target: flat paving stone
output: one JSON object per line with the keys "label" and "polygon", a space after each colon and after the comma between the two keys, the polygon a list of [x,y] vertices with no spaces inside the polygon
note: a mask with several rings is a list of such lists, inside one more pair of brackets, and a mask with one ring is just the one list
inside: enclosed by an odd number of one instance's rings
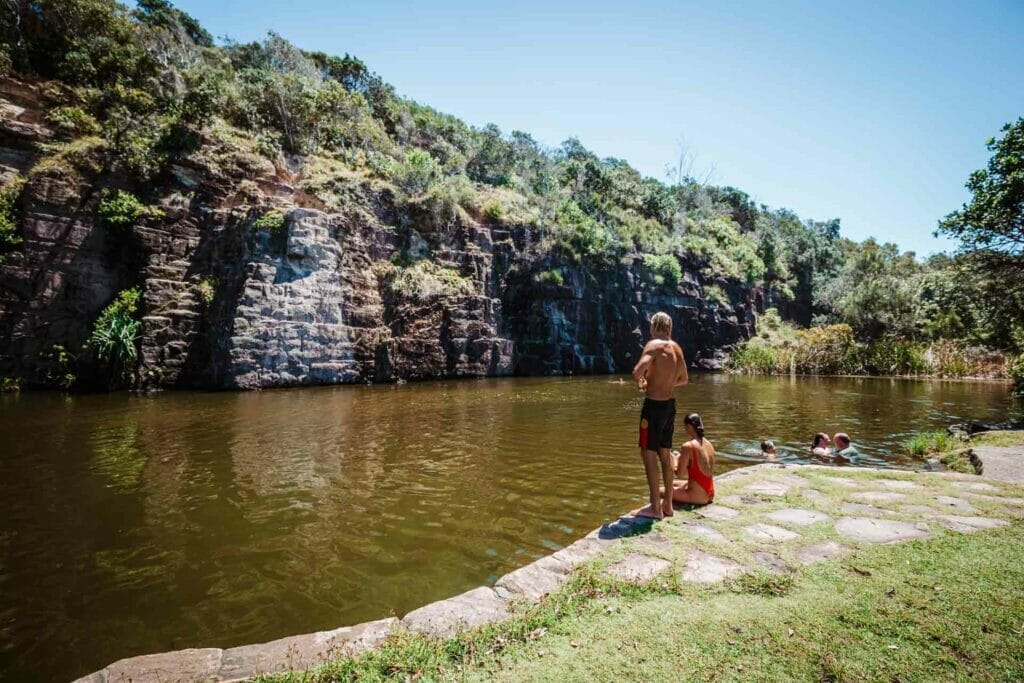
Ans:
{"label": "flat paving stone", "polygon": [[962,489],[974,491],[999,491],[998,487],[992,485],[984,482],[974,482],[957,481],[952,482],[952,486]]}
{"label": "flat paving stone", "polygon": [[818,523],[830,521],[830,517],[824,513],[803,508],[786,508],[766,514],[766,517],[776,522],[800,526],[809,526]]}
{"label": "flat paving stone", "polygon": [[997,528],[1009,525],[1007,521],[995,518],[974,516],[940,515],[932,516],[941,524],[954,531],[962,533],[972,533],[976,531]]}
{"label": "flat paving stone", "polygon": [[802,495],[807,498],[813,501],[820,501],[826,498],[825,494],[818,490],[809,488],[805,490],[801,491]]}
{"label": "flat paving stone", "polygon": [[894,490],[919,490],[925,488],[921,485],[910,481],[893,479],[878,479],[873,483],[880,484],[886,488]]}
{"label": "flat paving stone", "polygon": [[766,496],[777,497],[784,496],[791,487],[783,483],[768,481],[757,482],[747,486],[744,490],[749,492]]}
{"label": "flat paving stone", "polygon": [[671,548],[672,542],[670,538],[665,534],[661,532],[652,532],[639,537],[636,543],[636,548],[647,549],[651,549],[657,551],[665,551]]}
{"label": "flat paving stone", "polygon": [[303,635],[293,636],[265,643],[241,646],[224,650],[219,671],[219,680],[243,679],[263,674],[310,668],[320,663],[344,656],[353,656],[375,648],[387,638],[397,627],[399,622],[395,617],[349,627]]}
{"label": "flat paving stone", "polygon": [[798,538],[801,534],[779,527],[761,523],[757,523],[753,525],[745,527],[746,533],[751,537],[758,540],[774,542],[783,542]]}
{"label": "flat paving stone", "polygon": [[496,582],[494,589],[498,596],[506,600],[517,597],[523,598],[532,602],[536,602],[546,595],[555,591],[565,583],[569,578],[571,567],[551,555],[540,559],[503,576]]}
{"label": "flat paving stone", "polygon": [[809,565],[837,558],[851,551],[849,547],[843,545],[831,540],[826,540],[797,549],[793,553],[795,559],[802,565]]}
{"label": "flat paving stone", "polygon": [[906,500],[906,494],[895,492],[865,491],[851,494],[849,497],[854,500],[859,501],[872,503],[877,502],[892,502]]}
{"label": "flat paving stone", "polygon": [[720,582],[727,578],[739,575],[745,571],[743,566],[732,560],[694,549],[687,558],[685,567],[682,571],[680,577],[684,581],[702,584],[712,584]]}
{"label": "flat paving stone", "polygon": [[792,570],[790,566],[780,557],[773,553],[761,551],[752,554],[756,562],[770,573],[777,575],[789,574]]}
{"label": "flat paving stone", "polygon": [[120,660],[106,667],[106,679],[109,683],[156,681],[163,683],[190,683],[197,680],[207,680],[216,677],[220,669],[223,650],[216,648],[184,649],[183,650],[140,656]]}
{"label": "flat paving stone", "polygon": [[800,487],[809,486],[809,482],[802,477],[790,474],[774,474],[770,476],[769,481],[776,482],[792,487]]}
{"label": "flat paving stone", "polygon": [[409,630],[437,637],[449,637],[470,628],[503,621],[510,616],[506,602],[490,587],[478,587],[455,597],[426,605],[407,614],[401,621],[402,626]]}
{"label": "flat paving stone", "polygon": [[1024,498],[1016,497],[987,495],[970,492],[966,492],[963,494],[975,499],[1001,503],[1005,505],[1024,505]]}
{"label": "flat paving stone", "polygon": [[595,539],[587,538],[583,538],[556,552],[551,556],[568,567],[573,568],[601,554],[607,545]]}
{"label": "flat paving stone", "polygon": [[875,543],[893,543],[931,536],[926,524],[914,524],[893,520],[884,520],[860,517],[844,517],[836,522],[835,527],[838,533],[844,537],[857,541]]}
{"label": "flat paving stone", "polygon": [[699,538],[703,538],[716,543],[729,543],[730,541],[719,531],[708,525],[696,522],[680,524],[679,528],[683,531]]}
{"label": "flat paving stone", "polygon": [[630,553],[620,561],[605,568],[604,573],[609,576],[624,581],[636,583],[642,583],[648,581],[669,570],[672,565],[668,560],[638,553]]}
{"label": "flat paving stone", "polygon": [[894,514],[892,511],[867,504],[852,502],[847,502],[842,504],[841,509],[842,512],[849,515],[890,515]]}
{"label": "flat paving stone", "polygon": [[940,506],[950,506],[962,511],[969,512],[975,512],[976,508],[967,501],[960,498],[945,496],[936,496],[935,500],[937,501]]}
{"label": "flat paving stone", "polygon": [[1024,469],[1021,465],[1024,460],[1024,447],[1020,446],[1005,447],[983,446],[976,446],[972,450],[981,462],[983,467],[983,474],[985,478],[1010,482],[1024,484]]}
{"label": "flat paving stone", "polygon": [[705,518],[714,520],[725,521],[733,519],[739,515],[739,511],[731,508],[716,504],[712,504],[700,508],[696,510],[696,514]]}

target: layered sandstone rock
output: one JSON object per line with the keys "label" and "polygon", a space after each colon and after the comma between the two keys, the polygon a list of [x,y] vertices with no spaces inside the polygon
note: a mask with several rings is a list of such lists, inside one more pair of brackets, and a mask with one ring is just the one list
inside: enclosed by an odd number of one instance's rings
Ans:
{"label": "layered sandstone rock", "polygon": [[[20,209],[24,244],[0,263],[0,375],[18,377],[31,386],[54,382],[53,346],[64,346],[72,355],[82,385],[99,384],[103,372],[82,346],[97,315],[123,288],[134,286],[143,291],[139,368],[132,382],[145,387],[252,388],[445,377],[626,372],[634,365],[647,333],[647,319],[658,309],[671,313],[677,336],[695,367],[717,368],[722,347],[749,337],[754,329],[754,292],[737,282],[703,277],[698,264],[683,259],[684,277],[676,288],[656,288],[643,279],[641,259],[597,271],[539,250],[540,235],[530,226],[485,224],[463,213],[442,228],[417,208],[397,202],[389,187],[355,174],[339,176],[340,197],[328,203],[303,189],[309,161],[298,157],[273,163],[210,135],[196,152],[175,161],[163,178],[142,188],[112,169],[39,169],[42,142],[54,138],[42,114],[49,105],[37,86],[5,80],[0,86],[0,172],[5,180],[19,174],[27,179]],[[98,222],[95,210],[104,187],[126,187],[162,210],[162,215],[143,218],[128,231],[112,231]],[[453,291],[407,292],[394,285],[386,264],[424,258],[462,279]],[[285,219],[277,229],[254,229],[254,220],[272,209]],[[562,273],[562,284],[543,282],[536,275],[552,268]],[[711,303],[704,294],[714,283],[730,301]]]}

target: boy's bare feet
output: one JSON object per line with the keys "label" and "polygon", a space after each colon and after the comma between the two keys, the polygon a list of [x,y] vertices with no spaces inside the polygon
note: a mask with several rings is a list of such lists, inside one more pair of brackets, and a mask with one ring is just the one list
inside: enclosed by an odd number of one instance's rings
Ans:
{"label": "boy's bare feet", "polygon": [[662,506],[663,517],[670,517],[674,516],[674,510],[673,503],[671,497],[669,497],[668,500],[663,501]]}
{"label": "boy's bare feet", "polygon": [[663,513],[657,506],[648,505],[636,511],[635,516],[659,520],[663,519]]}

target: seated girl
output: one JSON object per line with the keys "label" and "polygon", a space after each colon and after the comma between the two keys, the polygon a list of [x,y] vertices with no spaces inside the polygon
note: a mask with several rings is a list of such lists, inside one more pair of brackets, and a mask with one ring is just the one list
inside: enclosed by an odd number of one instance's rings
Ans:
{"label": "seated girl", "polygon": [[713,501],[714,495],[713,471],[715,459],[715,448],[704,436],[704,428],[701,416],[695,412],[684,418],[684,427],[691,440],[681,446],[680,453],[675,470],[676,479],[673,484],[673,501],[678,503],[699,504],[707,504]]}

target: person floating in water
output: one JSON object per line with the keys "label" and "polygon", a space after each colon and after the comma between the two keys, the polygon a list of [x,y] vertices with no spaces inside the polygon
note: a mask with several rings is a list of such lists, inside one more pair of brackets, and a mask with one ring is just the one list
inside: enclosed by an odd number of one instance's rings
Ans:
{"label": "person floating in water", "polygon": [[[688,375],[681,347],[671,339],[672,320],[665,312],[657,312],[650,320],[651,340],[645,345],[643,352],[632,373],[634,379],[645,396],[640,418],[639,447],[649,488],[649,505],[638,511],[636,515],[657,519],[673,515],[672,498],[674,476],[671,450],[674,431],[675,408],[674,387],[688,383]],[[659,488],[659,465],[664,486]]]}
{"label": "person floating in water", "polygon": [[776,449],[773,441],[769,439],[766,439],[761,442],[761,455],[767,460],[776,460]]}
{"label": "person floating in water", "polygon": [[679,459],[675,469],[676,478],[673,483],[672,498],[675,502],[693,504],[707,504],[713,502],[715,491],[713,477],[713,470],[715,459],[715,448],[705,437],[702,419],[699,414],[693,413],[684,418],[684,426],[690,440],[681,447]]}

